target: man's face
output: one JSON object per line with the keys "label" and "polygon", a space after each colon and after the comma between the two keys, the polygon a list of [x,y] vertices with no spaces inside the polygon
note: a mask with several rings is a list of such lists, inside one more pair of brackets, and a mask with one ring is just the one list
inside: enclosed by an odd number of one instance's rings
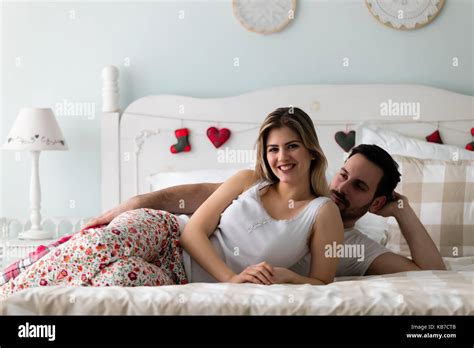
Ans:
{"label": "man's face", "polygon": [[339,208],[342,219],[347,227],[351,226],[358,219],[366,213],[374,202],[374,196],[378,185],[383,175],[383,170],[360,154],[356,154],[347,160],[341,169],[334,177],[330,185],[331,197]]}

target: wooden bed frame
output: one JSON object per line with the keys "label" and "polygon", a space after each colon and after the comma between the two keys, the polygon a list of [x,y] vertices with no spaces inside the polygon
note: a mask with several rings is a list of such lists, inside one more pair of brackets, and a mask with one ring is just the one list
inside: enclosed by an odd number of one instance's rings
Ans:
{"label": "wooden bed frame", "polygon": [[[473,125],[474,97],[428,86],[379,84],[365,85],[305,85],[283,86],[259,90],[238,96],[210,99],[171,95],[160,95],[143,97],[133,102],[121,111],[119,105],[119,71],[114,65],[103,68],[103,100],[101,125],[102,185],[102,210],[107,210],[132,196],[150,191],[150,186],[146,179],[148,175],[161,172],[232,167],[239,168],[248,167],[249,163],[220,163],[217,159],[218,150],[206,138],[206,128],[213,126],[230,128],[233,134],[223,149],[253,151],[259,125],[268,113],[281,106],[298,106],[307,112],[314,121],[322,148],[328,158],[330,171],[337,170],[343,162],[345,153],[334,141],[335,131],[355,129],[359,123],[369,121],[388,127],[406,135],[422,139],[438,127],[442,130],[444,142],[464,147],[472,139],[469,130]],[[190,129],[191,151],[173,155],[168,148],[177,141],[173,130],[186,127]],[[397,115],[384,113],[384,107],[393,105],[416,105],[420,111],[418,115]]]}

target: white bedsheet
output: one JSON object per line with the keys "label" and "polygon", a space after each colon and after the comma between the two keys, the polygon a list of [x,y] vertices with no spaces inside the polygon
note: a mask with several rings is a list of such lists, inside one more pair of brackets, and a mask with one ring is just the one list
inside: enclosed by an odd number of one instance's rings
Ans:
{"label": "white bedsheet", "polygon": [[430,271],[406,272],[381,276],[338,278],[336,282],[325,286],[297,285],[270,285],[215,283],[195,283],[184,285],[128,288],[114,287],[103,288],[81,287],[46,287],[30,289],[18,293],[5,300],[0,302],[0,313],[4,315],[12,314],[19,315],[81,315],[151,315],[155,314],[170,315],[251,315],[256,314],[275,315],[279,314],[292,315],[474,315],[474,256],[455,259],[445,259],[450,271]]}

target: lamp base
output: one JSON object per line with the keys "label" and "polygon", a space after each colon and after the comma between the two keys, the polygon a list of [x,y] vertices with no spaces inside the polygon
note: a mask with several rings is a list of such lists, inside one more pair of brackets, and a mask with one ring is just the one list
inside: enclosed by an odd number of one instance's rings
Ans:
{"label": "lamp base", "polygon": [[54,233],[49,231],[39,230],[31,230],[23,232],[22,232],[18,234],[18,239],[35,240],[51,239],[54,237]]}

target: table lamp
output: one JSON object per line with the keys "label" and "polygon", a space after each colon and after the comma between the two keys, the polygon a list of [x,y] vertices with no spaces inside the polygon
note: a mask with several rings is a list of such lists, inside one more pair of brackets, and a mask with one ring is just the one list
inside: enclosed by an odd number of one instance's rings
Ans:
{"label": "table lamp", "polygon": [[49,108],[22,108],[8,136],[3,148],[9,150],[29,150],[32,157],[32,167],[30,189],[31,229],[20,233],[18,239],[51,239],[54,235],[54,231],[45,231],[41,229],[41,218],[40,209],[41,195],[39,175],[39,157],[41,151],[56,150],[69,150],[52,110]]}

